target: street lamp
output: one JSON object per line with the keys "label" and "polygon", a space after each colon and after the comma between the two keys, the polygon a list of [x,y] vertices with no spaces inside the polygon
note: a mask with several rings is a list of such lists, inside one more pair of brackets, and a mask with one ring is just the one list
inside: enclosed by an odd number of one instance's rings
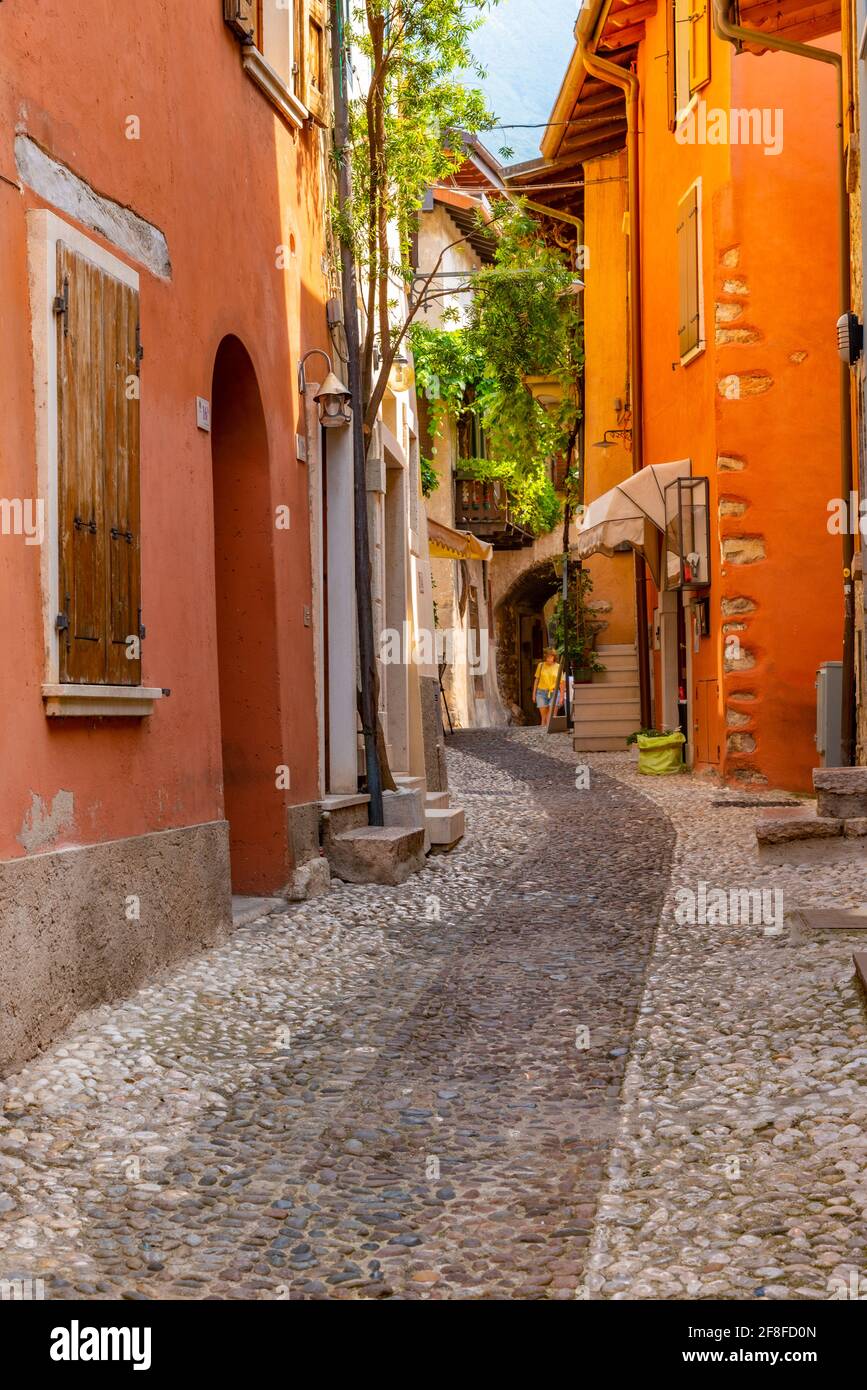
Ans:
{"label": "street lamp", "polygon": [[327,428],[341,428],[351,423],[352,415],[350,391],[334,372],[329,354],[323,350],[315,348],[306,352],[299,363],[298,376],[299,390],[303,398],[307,388],[305,364],[312,355],[318,355],[324,358],[328,365],[328,372],[326,377],[314,399],[318,405],[320,423]]}
{"label": "street lamp", "polygon": [[616,439],[622,439],[625,447],[630,447],[632,440],[632,430],[628,428],[626,429],[611,429],[605,430],[603,440],[595,441],[593,447],[603,448],[605,449],[613,447]]}
{"label": "street lamp", "polygon": [[408,391],[412,385],[414,380],[413,370],[406,355],[400,351],[394,356],[389,376],[391,387],[396,392]]}

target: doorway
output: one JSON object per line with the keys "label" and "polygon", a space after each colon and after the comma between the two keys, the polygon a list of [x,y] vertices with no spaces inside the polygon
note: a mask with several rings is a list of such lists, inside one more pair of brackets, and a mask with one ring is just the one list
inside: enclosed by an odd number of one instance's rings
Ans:
{"label": "doorway", "polygon": [[240,894],[276,893],[288,879],[285,781],[283,765],[276,644],[276,601],[273,546],[275,530],[271,504],[269,455],[265,417],[254,366],[241,340],[231,336],[222,340],[215,361],[212,388],[212,446],[216,622],[224,802],[229,827],[233,893]]}

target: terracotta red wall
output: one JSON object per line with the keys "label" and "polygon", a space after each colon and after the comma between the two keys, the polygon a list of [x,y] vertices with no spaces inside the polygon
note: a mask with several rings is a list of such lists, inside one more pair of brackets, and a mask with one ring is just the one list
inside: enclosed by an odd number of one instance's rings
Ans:
{"label": "terracotta red wall", "polygon": [[[276,532],[273,546],[274,660],[282,759],[291,769],[290,803],[317,797],[312,635],[302,616],[311,591],[306,467],[296,460],[294,433],[300,428],[295,373],[301,349],[324,343],[323,209],[318,184],[318,131],[290,131],[242,70],[237,44],[223,22],[220,0],[183,6],[143,5],[132,0],[43,0],[38,7],[4,5],[0,16],[0,223],[0,292],[5,330],[0,335],[0,414],[4,420],[0,496],[35,496],[34,402],[25,210],[42,204],[30,191],[17,189],[13,135],[24,132],[103,195],[118,201],[163,230],[172,259],[172,279],[163,282],[138,265],[144,355],[141,410],[143,611],[148,635],[143,647],[143,682],[173,691],[145,721],[46,720],[40,692],[43,675],[39,552],[18,537],[0,537],[0,630],[5,634],[0,676],[2,798],[0,802],[0,858],[20,855],[35,796],[49,809],[60,790],[72,793],[74,811],[51,828],[37,809],[31,848],[47,849],[212,820],[223,815],[216,637],[211,438],[196,428],[195,397],[209,396],[217,347],[226,335],[237,335],[251,356],[261,392],[270,456],[270,504],[291,507],[292,530]],[[286,270],[276,268],[277,247],[295,245]],[[141,139],[124,137],[129,115],[140,118]]]}
{"label": "terracotta red wall", "polygon": [[[783,113],[784,150],[777,156],[766,156],[760,146],[680,145],[666,127],[666,65],[653,57],[665,49],[664,8],[648,21],[641,57],[644,118],[643,283],[646,463],[691,456],[694,473],[709,476],[711,495],[711,633],[694,656],[693,681],[719,678],[720,695],[709,736],[721,749],[720,771],[729,778],[763,777],[774,785],[808,790],[815,758],[815,669],[822,660],[840,659],[842,635],[839,539],[827,534],[827,501],[839,495],[838,366],[833,340],[838,307],[836,136],[833,69],[787,55],[735,56],[731,47],[713,38],[711,83],[701,93],[709,108],[781,108]],[[677,202],[698,175],[702,180],[703,278],[708,349],[684,368],[678,361]],[[743,669],[726,669],[724,646],[727,634],[741,641]],[[739,399],[727,399],[725,381],[738,376]],[[745,613],[726,612],[741,598],[750,603]],[[715,305],[733,316],[715,325]],[[735,561],[751,551],[758,557],[748,564]]]}

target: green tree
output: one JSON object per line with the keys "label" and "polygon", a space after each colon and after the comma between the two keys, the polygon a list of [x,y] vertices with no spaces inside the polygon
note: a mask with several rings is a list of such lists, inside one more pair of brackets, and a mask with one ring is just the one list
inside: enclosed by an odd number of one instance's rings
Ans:
{"label": "green tree", "polygon": [[427,189],[448,177],[462,164],[465,152],[457,131],[476,132],[491,121],[481,93],[465,83],[467,75],[484,75],[471,53],[470,38],[495,0],[361,0],[351,5],[344,51],[358,53],[369,69],[369,83],[360,72],[363,90],[350,104],[350,155],[352,170],[351,204],[334,210],[334,223],[339,237],[353,246],[363,285],[365,317],[361,363],[366,432],[372,430],[394,360],[419,307],[417,299],[407,312],[402,305],[414,275],[410,253],[412,232]]}

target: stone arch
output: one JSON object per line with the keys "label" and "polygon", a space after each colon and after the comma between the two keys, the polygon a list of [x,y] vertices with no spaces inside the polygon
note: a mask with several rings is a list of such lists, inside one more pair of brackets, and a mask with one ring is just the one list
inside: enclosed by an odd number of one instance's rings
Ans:
{"label": "stone arch", "polygon": [[556,551],[552,549],[549,555],[533,559],[511,581],[502,596],[495,600],[494,611],[497,647],[497,668],[501,699],[516,721],[530,723],[539,722],[539,717],[531,702],[533,671],[547,637],[544,609],[549,600],[558,592],[560,585],[553,562]]}

